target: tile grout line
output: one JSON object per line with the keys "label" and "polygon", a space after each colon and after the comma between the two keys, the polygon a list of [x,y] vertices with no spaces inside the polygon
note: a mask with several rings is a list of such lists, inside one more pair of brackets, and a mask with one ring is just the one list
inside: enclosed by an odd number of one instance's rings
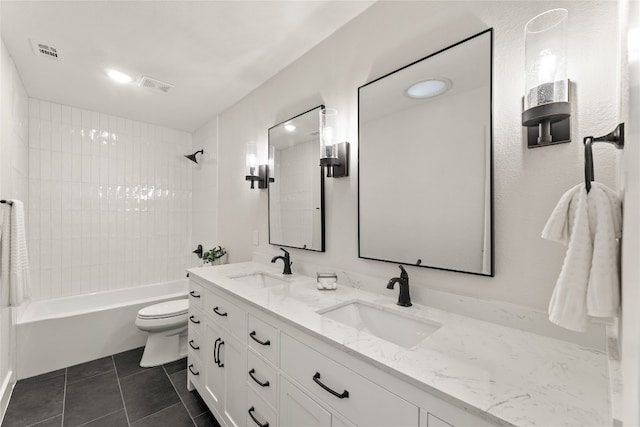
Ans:
{"label": "tile grout line", "polygon": [[106,414],[99,417],[85,422],[76,427],[80,427],[85,426],[96,421],[107,417],[115,413],[123,410],[124,409],[119,409]]}
{"label": "tile grout line", "polygon": [[163,365],[162,364],[162,368],[165,374],[169,380],[174,390],[177,394],[179,398],[181,403],[189,416],[194,426],[198,426],[197,425],[194,418],[191,414],[186,405],[175,385],[171,379],[171,377],[166,370],[165,366]]}
{"label": "tile grout line", "polygon": [[38,421],[32,424],[30,424],[27,426],[25,427],[32,427],[36,426],[41,423],[51,420],[61,415],[54,415],[54,416],[41,420]]}
{"label": "tile grout line", "polygon": [[128,415],[128,412],[126,408],[126,404],[124,398],[121,385],[120,380],[118,373],[117,366],[115,363],[115,361],[113,354],[111,357],[114,368],[119,389],[120,393],[127,424],[130,427],[131,425]]}
{"label": "tile grout line", "polygon": [[63,401],[61,419],[61,427],[64,427],[64,420],[66,401],[66,396],[68,377],[68,368],[65,368],[65,379],[63,393]]}

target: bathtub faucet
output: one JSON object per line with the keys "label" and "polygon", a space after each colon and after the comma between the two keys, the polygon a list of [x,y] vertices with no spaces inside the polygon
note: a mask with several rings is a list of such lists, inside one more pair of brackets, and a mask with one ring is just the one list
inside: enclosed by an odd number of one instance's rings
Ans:
{"label": "bathtub faucet", "polygon": [[395,277],[390,279],[387,285],[387,289],[394,289],[395,283],[399,283],[400,287],[399,294],[399,298],[397,304],[401,306],[408,307],[412,306],[409,291],[409,278],[408,274],[402,265],[398,265],[401,271],[400,277]]}
{"label": "bathtub faucet", "polygon": [[284,256],[274,256],[271,261],[271,263],[275,263],[278,259],[282,259],[284,263],[284,267],[283,274],[286,275],[290,275],[292,274],[291,267],[292,264],[290,258],[290,254],[285,249],[281,248],[280,249],[284,252]]}

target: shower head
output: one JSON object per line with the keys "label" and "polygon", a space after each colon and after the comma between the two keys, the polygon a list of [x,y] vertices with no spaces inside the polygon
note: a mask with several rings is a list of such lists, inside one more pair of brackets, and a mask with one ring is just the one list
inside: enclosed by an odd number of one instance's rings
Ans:
{"label": "shower head", "polygon": [[196,158],[197,153],[204,154],[204,150],[199,150],[194,153],[189,155],[185,155],[185,157],[197,164],[198,162]]}

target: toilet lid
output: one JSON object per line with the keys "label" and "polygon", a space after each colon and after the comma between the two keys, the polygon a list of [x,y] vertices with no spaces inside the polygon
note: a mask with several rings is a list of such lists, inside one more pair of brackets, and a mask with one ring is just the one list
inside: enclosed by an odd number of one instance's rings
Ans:
{"label": "toilet lid", "polygon": [[138,317],[143,318],[164,318],[177,316],[185,314],[188,312],[188,299],[177,299],[149,306],[142,309],[138,312]]}

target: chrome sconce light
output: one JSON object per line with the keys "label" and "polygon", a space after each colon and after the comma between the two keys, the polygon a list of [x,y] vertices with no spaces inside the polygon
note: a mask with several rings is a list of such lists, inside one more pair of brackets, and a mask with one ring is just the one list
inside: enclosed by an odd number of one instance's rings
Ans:
{"label": "chrome sconce light", "polygon": [[320,167],[326,167],[327,171],[326,176],[335,178],[348,176],[349,168],[349,143],[345,142],[337,143],[336,127],[337,121],[337,110],[329,108],[319,110],[320,159]]}
{"label": "chrome sconce light", "polygon": [[198,164],[198,162],[196,156],[198,154],[204,154],[204,150],[199,150],[194,153],[189,155],[185,155],[183,156],[195,163]]}
{"label": "chrome sconce light", "polygon": [[258,165],[257,146],[255,143],[248,143],[246,147],[246,173],[245,180],[250,181],[251,183],[251,189],[255,189],[255,183],[258,182],[258,188],[261,189],[267,188],[267,164]]}
{"label": "chrome sconce light", "polygon": [[532,148],[549,145],[570,142],[570,124],[571,106],[569,100],[569,90],[570,84],[567,74],[567,23],[568,11],[564,9],[553,9],[536,16],[525,25],[525,92],[522,119],[522,125],[527,127],[527,142],[528,148]]}

